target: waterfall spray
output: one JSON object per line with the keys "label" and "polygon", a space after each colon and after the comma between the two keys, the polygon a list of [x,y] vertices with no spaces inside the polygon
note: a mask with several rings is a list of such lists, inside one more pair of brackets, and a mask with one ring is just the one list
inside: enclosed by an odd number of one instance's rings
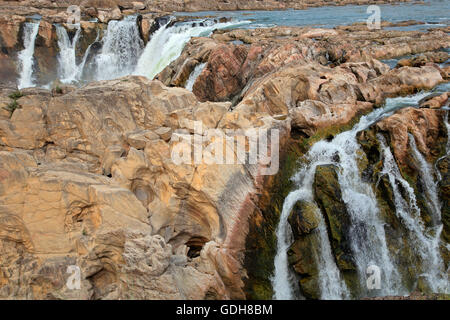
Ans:
{"label": "waterfall spray", "polygon": [[80,37],[81,31],[80,25],[73,25],[77,28],[75,34],[72,40],[70,40],[66,29],[62,25],[57,25],[56,28],[58,39],[58,46],[60,51],[58,57],[59,68],[58,69],[58,76],[61,82],[66,83],[70,83],[79,80],[80,74],[81,73],[79,67],[76,62],[76,46]]}
{"label": "waterfall spray", "polygon": [[103,46],[101,52],[95,59],[96,67],[96,71],[95,80],[108,80],[128,75],[132,73],[141,54],[144,43],[140,36],[136,20],[137,16],[131,16],[119,21],[110,21],[105,35],[103,39]]}
{"label": "waterfall spray", "polygon": [[234,26],[234,27],[250,23],[250,21],[243,21],[220,23],[215,23],[209,20],[198,22],[183,22],[170,27],[170,22],[161,27],[153,34],[137,64],[134,74],[138,75],[142,75],[152,79],[167,66],[173,61],[178,58],[187,42],[193,37],[208,36],[216,29],[221,29]]}
{"label": "waterfall spray", "polygon": [[18,88],[20,89],[34,86],[33,69],[35,60],[34,57],[35,41],[39,30],[40,20],[39,22],[29,23],[24,23],[23,37],[24,49],[20,52],[18,56],[19,68],[20,73],[18,83]]}

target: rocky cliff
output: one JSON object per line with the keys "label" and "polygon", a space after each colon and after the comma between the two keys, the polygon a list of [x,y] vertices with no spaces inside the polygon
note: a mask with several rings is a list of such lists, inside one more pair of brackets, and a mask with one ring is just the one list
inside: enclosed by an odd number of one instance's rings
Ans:
{"label": "rocky cliff", "polygon": [[[272,298],[270,281],[275,247],[274,231],[284,198],[292,186],[291,176],[298,167],[297,159],[315,142],[333,137],[353,124],[358,118],[383,104],[386,98],[427,90],[449,80],[448,66],[436,64],[434,58],[403,62],[393,69],[379,60],[411,54],[433,57],[436,51],[450,46],[450,37],[443,31],[367,31],[356,25],[331,29],[291,28],[281,27],[251,30],[216,31],[210,38],[193,38],[179,57],[152,80],[135,75],[112,80],[92,82],[81,87],[61,86],[52,90],[33,88],[19,90],[5,85],[0,93],[0,297],[12,299],[214,299]],[[374,125],[358,138],[365,152],[368,179],[375,179],[380,162],[380,146],[369,138],[381,133],[387,139],[403,173],[412,177],[411,183],[417,191],[422,188],[417,169],[409,158],[408,132],[414,136],[419,150],[431,161],[437,161],[442,179],[439,187],[443,200],[448,202],[448,172],[446,158],[441,158],[446,137],[442,107],[447,103],[448,93],[423,100],[422,109],[406,108]],[[206,129],[242,130],[255,129],[280,130],[280,169],[275,176],[263,176],[264,164],[175,164],[171,153],[179,144],[179,129],[190,138],[206,135]],[[333,251],[340,269],[346,273],[346,282],[352,283],[355,266],[348,252],[348,214],[337,179],[336,167],[319,167],[314,180],[314,196],[327,221]],[[288,218],[296,240],[290,251],[290,264],[297,273],[303,293],[309,298],[317,298],[318,270],[310,260],[313,247],[317,246],[317,222],[309,204],[299,202]],[[5,59],[13,59],[10,53],[21,48],[21,25],[26,19],[20,15],[4,22],[0,33]],[[39,29],[39,40],[43,48],[52,48],[55,39],[52,23],[44,24]],[[80,267],[81,285],[79,290],[70,290],[66,283],[70,266]],[[183,88],[194,68],[202,63],[206,64],[193,86],[193,93]],[[395,234],[396,219],[388,208],[393,199],[386,196],[385,212]],[[444,210],[444,238],[448,243],[448,212]],[[120,4],[119,11],[133,10],[126,1]],[[391,247],[402,248],[401,243],[393,236]],[[55,10],[35,0],[43,10]],[[43,50],[42,56],[52,57],[51,50]],[[204,130],[196,131],[199,122]],[[378,194],[385,192],[380,184]],[[86,22],[85,30],[92,30]]]}

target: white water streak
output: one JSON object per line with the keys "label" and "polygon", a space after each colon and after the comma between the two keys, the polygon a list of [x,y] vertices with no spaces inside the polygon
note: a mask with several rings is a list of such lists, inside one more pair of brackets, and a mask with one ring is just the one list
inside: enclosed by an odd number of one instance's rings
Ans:
{"label": "white water streak", "polygon": [[[381,173],[387,175],[393,191],[394,199],[396,210],[396,214],[408,231],[409,241],[410,247],[419,258],[421,265],[421,274],[425,279],[433,292],[448,292],[448,277],[446,274],[444,264],[440,254],[439,248],[440,236],[442,229],[442,225],[438,226],[434,232],[428,232],[420,216],[420,210],[417,205],[414,190],[402,176],[395,160],[383,137],[379,134],[378,139],[381,146],[383,157],[383,169]],[[408,197],[407,201],[403,197],[398,184],[400,184]]]}
{"label": "white water streak", "polygon": [[438,195],[438,185],[434,178],[436,173],[431,165],[427,162],[425,158],[422,154],[418,149],[414,137],[409,133],[409,141],[413,156],[417,162],[419,166],[419,174],[424,184],[425,194],[428,200],[428,203],[432,212],[433,216],[432,217],[434,225],[441,221],[441,204]]}
{"label": "white water streak", "polygon": [[195,82],[204,69],[206,67],[207,63],[201,63],[196,66],[190,75],[186,83],[186,84],[185,88],[192,92]]}
{"label": "white water streak", "polygon": [[[378,204],[371,185],[362,181],[358,167],[359,158],[362,153],[355,136],[358,132],[366,129],[381,119],[391,115],[400,108],[417,104],[427,93],[420,93],[413,96],[387,99],[384,107],[375,110],[369,114],[362,117],[352,130],[337,135],[331,142],[321,141],[315,144],[304,157],[305,163],[294,178],[298,185],[297,189],[289,194],[285,201],[277,230],[277,254],[275,260],[275,271],[272,282],[276,298],[292,299],[292,282],[287,265],[287,256],[286,252],[290,245],[290,231],[287,219],[294,203],[299,200],[314,202],[312,188],[316,166],[332,164],[338,167],[338,177],[344,201],[351,218],[351,228],[350,233],[353,256],[357,265],[362,289],[365,287],[366,268],[371,265],[376,265],[380,267],[384,276],[384,285],[381,290],[381,294],[397,294],[404,291],[401,285],[401,277],[392,262],[388,249],[382,220],[379,216]],[[321,279],[321,299],[333,298],[337,299],[348,297],[348,290],[340,274],[332,255],[329,241],[325,228],[319,229],[321,233],[321,255],[318,260]]]}
{"label": "white water streak", "polygon": [[214,23],[210,20],[206,20],[201,22],[196,22],[182,23],[169,27],[170,22],[160,28],[153,34],[137,64],[134,74],[145,76],[152,79],[167,66],[173,61],[178,58],[187,42],[193,37],[208,36],[216,29],[221,29],[231,27],[235,27],[250,23],[250,21],[243,21],[220,23]]}
{"label": "white water streak", "polygon": [[[294,191],[287,196],[284,202],[279,224],[276,231],[277,239],[277,253],[274,260],[275,266],[275,272],[272,280],[274,292],[274,298],[278,300],[292,300],[294,297],[293,289],[291,284],[294,282],[294,276],[290,270],[288,264],[287,252],[292,242],[292,231],[287,222],[288,217],[294,205],[299,197],[299,191]],[[285,223],[281,223],[282,220]]]}
{"label": "white water streak", "polygon": [[40,21],[35,23],[25,23],[24,26],[23,35],[24,49],[19,53],[18,58],[19,75],[18,86],[19,89],[35,86],[34,82],[35,80],[33,77],[33,69],[35,60],[34,57],[35,42],[39,29]]}
{"label": "white water streak", "polygon": [[58,70],[58,76],[61,82],[65,83],[69,83],[74,82],[79,80],[82,72],[76,62],[76,48],[78,41],[80,37],[81,31],[80,25],[73,25],[77,28],[75,35],[71,41],[66,29],[63,26],[57,25],[56,28],[58,39],[58,46],[60,51],[58,57],[58,61],[59,65]]}
{"label": "white water streak", "polygon": [[103,46],[101,52],[95,57],[95,63],[97,68],[95,78],[97,80],[108,80],[117,78],[128,75],[132,73],[142,52],[143,44],[138,28],[135,16],[131,16],[119,21],[110,21],[105,35],[103,39]]}

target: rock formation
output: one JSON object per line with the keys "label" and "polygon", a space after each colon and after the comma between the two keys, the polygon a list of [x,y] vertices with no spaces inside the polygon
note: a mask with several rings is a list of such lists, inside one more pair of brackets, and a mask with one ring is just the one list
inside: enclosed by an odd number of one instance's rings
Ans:
{"label": "rock formation", "polygon": [[[8,13],[0,17],[0,78],[3,84],[0,94],[0,298],[15,299],[222,299],[271,298],[269,278],[273,263],[274,227],[290,182],[298,158],[314,141],[331,138],[363,115],[383,104],[386,98],[428,90],[448,80],[448,67],[438,65],[449,57],[438,50],[449,46],[449,36],[442,29],[425,32],[384,30],[367,31],[358,24],[330,29],[279,27],[249,30],[216,31],[210,38],[193,38],[180,55],[153,80],[138,76],[128,76],[108,81],[95,81],[80,87],[59,85],[52,90],[32,88],[17,91],[13,84],[17,76],[13,55],[23,49],[20,30],[30,14],[43,14],[37,38],[36,60],[42,84],[54,70],[57,48],[54,22],[65,22],[68,4],[81,4],[83,15],[99,18],[100,24],[81,23],[84,39],[77,53],[78,58],[105,28],[105,23],[133,12],[172,11],[303,8],[322,5],[328,2],[298,1],[44,1],[27,0],[17,4],[12,1],[0,1],[0,8]],[[418,106],[403,109],[362,132],[358,138],[365,155],[365,178],[375,182],[381,161],[379,145],[373,141],[376,134],[382,134],[387,140],[403,174],[411,174],[416,192],[422,187],[412,160],[408,134],[412,134],[420,151],[428,160],[436,162],[442,178],[439,187],[444,205],[442,238],[449,242],[448,183],[448,157],[442,157],[445,138],[443,106],[448,102],[448,92],[426,97]],[[353,282],[356,268],[349,249],[348,229],[350,222],[337,177],[336,166],[318,166],[314,179],[314,197],[317,207],[308,202],[297,202],[289,217],[295,240],[290,249],[289,262],[299,277],[300,286],[306,298],[318,298],[318,268],[312,259],[319,240],[317,212],[321,212],[328,228],[334,256],[347,284]],[[270,164],[240,164],[174,163],[173,154],[188,140],[200,138],[203,149],[213,146],[208,129],[245,131],[250,129],[279,130],[280,169],[274,177],[262,174]],[[151,37],[159,13],[146,15],[137,21],[143,42]],[[389,206],[394,200],[386,196],[384,207],[392,234],[400,230]],[[206,64],[190,91],[183,88],[195,67],[202,63]],[[393,69],[379,60],[407,55],[417,55],[401,62]],[[80,270],[80,289],[71,291],[67,278]],[[385,195],[390,192],[387,180],[380,179],[376,192]],[[385,1],[339,1],[335,4],[384,2]],[[239,158],[233,140],[232,159]],[[11,14],[19,5],[21,14]],[[393,240],[391,246],[402,246]]]}

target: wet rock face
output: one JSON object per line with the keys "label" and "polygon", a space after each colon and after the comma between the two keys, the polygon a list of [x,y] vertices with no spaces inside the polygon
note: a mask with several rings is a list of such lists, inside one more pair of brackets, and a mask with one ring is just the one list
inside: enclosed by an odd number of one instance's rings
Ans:
{"label": "wet rock face", "polygon": [[0,15],[0,83],[5,84],[14,84],[18,76],[15,64],[15,54],[18,50],[22,49],[21,38],[22,31],[21,27],[26,18],[17,15],[7,16]]}
{"label": "wet rock face", "polygon": [[316,299],[320,298],[319,273],[317,262],[317,250],[320,246],[320,238],[316,229],[319,225],[320,221],[320,213],[315,205],[304,201],[300,201],[295,204],[289,216],[288,220],[293,232],[294,242],[288,252],[289,257],[289,261],[299,278],[299,284],[302,294],[311,299]]}
{"label": "wet rock face", "polygon": [[[443,226],[442,238],[448,243],[450,243],[450,162],[449,155],[437,161],[437,167],[441,175],[441,180],[439,183],[439,195],[442,202],[442,220],[444,227]],[[447,261],[450,261],[449,257],[447,257]]]}
{"label": "wet rock face", "polygon": [[355,270],[355,266],[350,253],[350,238],[349,229],[351,224],[349,215],[347,211],[346,206],[342,199],[341,191],[335,166],[331,165],[319,166],[316,169],[314,184],[313,186],[316,202],[324,214],[330,233],[330,239],[334,254],[336,258],[338,267],[342,270]]}
{"label": "wet rock face", "polygon": [[[445,119],[445,110],[431,109],[425,107],[420,109],[416,108],[406,108],[383,120],[369,129],[360,133],[358,139],[369,161],[365,170],[374,184],[381,215],[386,222],[385,229],[388,246],[392,251],[397,252],[394,258],[403,277],[403,284],[410,290],[417,288],[424,291],[428,290],[421,280],[418,282],[411,269],[405,266],[413,266],[419,270],[421,266],[408,242],[410,231],[402,223],[402,219],[395,213],[398,210],[392,183],[386,173],[380,173],[384,163],[379,156],[382,152],[375,134],[382,134],[388,142],[393,153],[401,175],[413,190],[420,217],[427,228],[432,228],[436,223],[433,219],[433,213],[430,207],[418,161],[413,155],[410,145],[408,132],[413,136],[420,153],[425,157],[430,166],[436,168],[440,176],[430,178],[438,182],[439,192],[439,200],[442,204],[441,219],[443,230],[441,236],[444,243],[448,243],[448,200],[447,191],[448,177],[446,149],[447,139],[447,134],[444,123]],[[446,94],[433,94],[423,99],[419,104],[424,105],[437,98],[436,106]],[[405,199],[410,199],[404,186],[396,179],[395,184],[401,197]],[[440,251],[447,268],[449,259],[448,251],[443,244]],[[403,131],[407,131],[405,137],[406,141],[400,142]],[[425,142],[420,150],[420,142]],[[385,126],[388,122],[391,126]]]}
{"label": "wet rock face", "polygon": [[316,207],[310,203],[304,202],[297,202],[291,212],[288,219],[290,226],[291,226],[294,238],[295,239],[299,238],[301,235],[310,233],[310,232],[318,227],[319,223],[316,211],[315,212]]}
{"label": "wet rock face", "polygon": [[409,148],[409,143],[408,132],[414,136],[418,149],[430,160],[441,154],[440,145],[435,142],[442,138],[442,130],[444,130],[442,120],[444,114],[444,110],[435,110],[427,108],[406,108],[399,111],[395,114],[379,122],[376,126],[380,130],[388,133],[394,152],[395,157],[401,167],[407,167],[411,165],[410,171],[416,171],[411,160],[411,154]]}

